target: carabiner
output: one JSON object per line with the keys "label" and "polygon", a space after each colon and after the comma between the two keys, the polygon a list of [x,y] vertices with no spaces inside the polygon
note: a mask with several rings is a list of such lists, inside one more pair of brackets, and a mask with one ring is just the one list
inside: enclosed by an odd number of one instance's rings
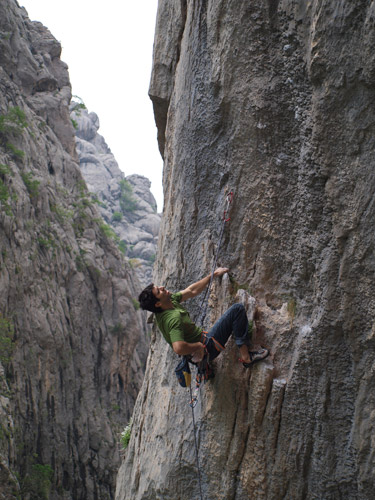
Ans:
{"label": "carabiner", "polygon": [[197,401],[197,396],[194,396],[190,402],[189,404],[191,408],[195,408],[196,405],[198,400]]}

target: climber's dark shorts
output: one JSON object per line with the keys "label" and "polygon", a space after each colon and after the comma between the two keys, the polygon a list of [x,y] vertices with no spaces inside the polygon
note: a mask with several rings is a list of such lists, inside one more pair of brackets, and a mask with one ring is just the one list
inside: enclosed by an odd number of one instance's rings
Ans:
{"label": "climber's dark shorts", "polygon": [[246,345],[250,346],[250,340],[248,330],[248,321],[245,309],[242,304],[234,304],[227,310],[208,332],[202,333],[202,341],[205,345],[209,354],[209,361],[211,361],[217,357],[224,348],[228,339],[233,332],[237,346]]}

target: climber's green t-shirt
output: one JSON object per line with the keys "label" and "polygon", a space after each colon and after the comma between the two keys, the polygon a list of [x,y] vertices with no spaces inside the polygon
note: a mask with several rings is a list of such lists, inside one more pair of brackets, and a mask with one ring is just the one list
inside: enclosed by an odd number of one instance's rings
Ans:
{"label": "climber's green t-shirt", "polygon": [[199,342],[201,338],[201,334],[202,330],[195,325],[191,320],[189,314],[184,307],[180,304],[182,296],[181,292],[179,292],[171,295],[171,300],[174,307],[173,309],[169,309],[159,313],[156,313],[156,321],[159,329],[166,340],[172,347],[172,342],[183,341],[190,343]]}

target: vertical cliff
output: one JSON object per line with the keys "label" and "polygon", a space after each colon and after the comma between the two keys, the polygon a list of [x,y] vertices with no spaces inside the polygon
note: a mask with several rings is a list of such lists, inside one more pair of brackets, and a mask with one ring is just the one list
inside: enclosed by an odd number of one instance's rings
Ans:
{"label": "vertical cliff", "polygon": [[[221,262],[231,268],[232,282],[217,283],[211,303],[213,321],[235,298],[237,288],[246,289],[257,300],[255,342],[269,345],[273,357],[246,373],[236,362],[235,346],[231,345],[215,364],[217,377],[205,386],[196,414],[204,499],[371,499],[374,491],[374,457],[371,443],[374,430],[374,384],[373,380],[375,320],[374,241],[374,136],[375,68],[374,41],[375,5],[371,0],[335,1],[262,0],[230,2],[160,0],[154,51],[154,65],[150,90],[159,129],[159,144],[164,157],[165,205],[157,257],[157,280],[172,289],[180,289],[208,272],[212,260],[226,187],[235,190],[230,222],[225,234]],[[116,499],[188,500],[199,496],[195,466],[193,432],[187,393],[176,384],[173,372],[177,359],[155,332],[152,342],[144,384],[135,406],[133,434],[118,479]]]}
{"label": "vertical cliff", "polygon": [[143,374],[147,348],[144,318],[133,299],[140,285],[135,275],[112,240],[81,175],[75,148],[74,130],[69,113],[71,91],[67,67],[60,59],[61,46],[41,23],[31,22],[15,0],[5,0],[0,3],[0,363],[0,498],[100,499],[113,498],[115,476],[119,463],[119,433],[130,417]]}

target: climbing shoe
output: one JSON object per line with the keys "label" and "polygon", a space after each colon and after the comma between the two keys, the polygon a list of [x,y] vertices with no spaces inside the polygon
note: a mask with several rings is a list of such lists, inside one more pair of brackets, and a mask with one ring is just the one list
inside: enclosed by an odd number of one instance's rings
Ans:
{"label": "climbing shoe", "polygon": [[238,360],[242,363],[245,368],[249,368],[250,367],[257,362],[258,362],[265,359],[269,354],[269,350],[265,348],[262,348],[256,351],[249,351],[250,358],[250,362],[244,362],[242,359]]}

